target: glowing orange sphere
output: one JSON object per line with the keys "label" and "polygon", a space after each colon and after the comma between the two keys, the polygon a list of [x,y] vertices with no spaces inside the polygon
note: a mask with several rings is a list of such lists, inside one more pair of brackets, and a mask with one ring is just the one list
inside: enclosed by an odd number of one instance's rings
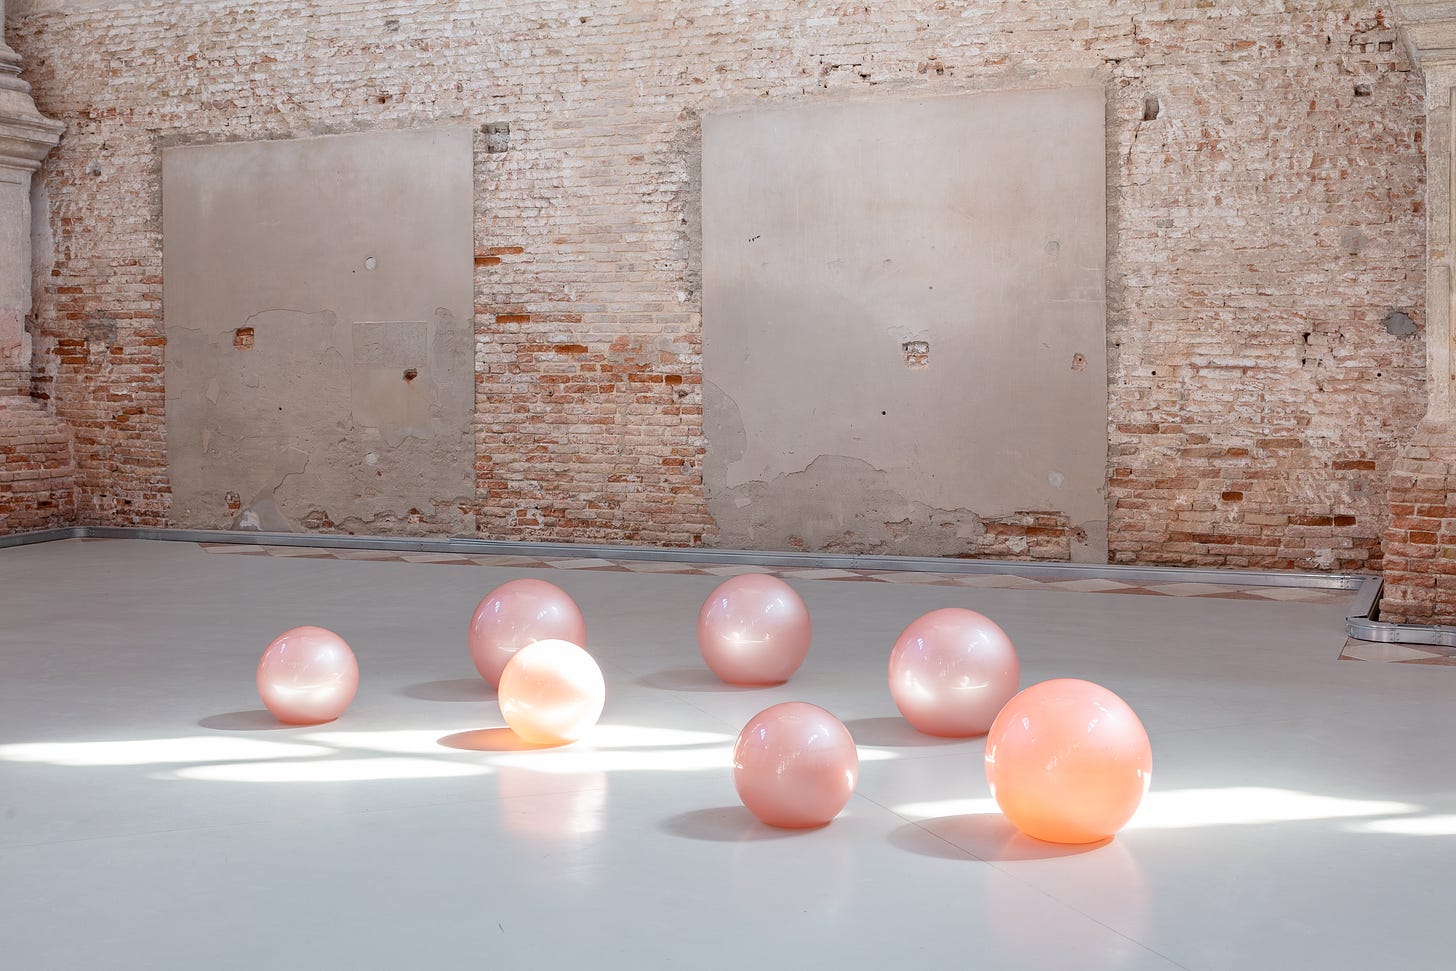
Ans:
{"label": "glowing orange sphere", "polygon": [[995,720],[986,738],[985,771],[994,799],[1010,822],[1028,836],[1051,842],[1076,844],[1101,841],[1114,835],[1131,819],[1147,790],[1151,774],[1151,745],[1143,725],[1129,706],[1109,689],[1084,680],[1058,679],[1035,684],[1012,697]]}

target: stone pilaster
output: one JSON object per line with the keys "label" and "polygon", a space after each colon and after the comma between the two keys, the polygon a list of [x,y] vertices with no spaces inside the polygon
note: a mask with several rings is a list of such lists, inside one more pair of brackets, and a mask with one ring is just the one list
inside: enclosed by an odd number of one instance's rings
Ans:
{"label": "stone pilaster", "polygon": [[43,117],[36,109],[28,84],[20,77],[21,59],[4,41],[4,0],[0,0],[0,392],[29,376],[30,348],[23,322],[31,306],[30,189],[32,175],[59,140],[64,126]]}
{"label": "stone pilaster", "polygon": [[20,77],[20,58],[4,41],[4,0],[0,0],[0,533],[63,525],[75,521],[75,483],[70,439],[65,428],[40,403],[29,398],[30,348],[23,321],[31,306],[30,184],[43,158],[58,142],[64,126],[38,114],[27,83]]}
{"label": "stone pilaster", "polygon": [[1453,223],[1453,138],[1456,128],[1456,2],[1402,4],[1395,7],[1403,41],[1424,79],[1427,111],[1426,127],[1427,295],[1426,317],[1428,410],[1425,417],[1395,462],[1387,488],[1391,516],[1383,538],[1384,594],[1381,605],[1381,619],[1410,623],[1450,623],[1456,620],[1456,392],[1453,320],[1456,316],[1456,227]]}

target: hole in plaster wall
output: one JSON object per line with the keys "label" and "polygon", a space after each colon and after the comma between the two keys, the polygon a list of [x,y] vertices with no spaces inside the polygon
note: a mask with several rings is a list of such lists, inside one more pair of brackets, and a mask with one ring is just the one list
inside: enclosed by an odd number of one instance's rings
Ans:
{"label": "hole in plaster wall", "polygon": [[1146,121],[1156,120],[1159,116],[1161,110],[1160,99],[1154,95],[1148,95],[1143,99],[1142,120]]}
{"label": "hole in plaster wall", "polygon": [[1373,92],[1372,84],[1362,82],[1354,85],[1354,93],[1355,97],[1370,97]]}
{"label": "hole in plaster wall", "polygon": [[910,340],[902,343],[902,349],[906,366],[910,368],[927,368],[929,361],[929,345],[927,340]]}
{"label": "hole in plaster wall", "polygon": [[1074,371],[1082,371],[1086,369],[1087,365],[1087,361],[1084,354],[1078,353],[1074,353],[1072,360],[1071,369]]}
{"label": "hole in plaster wall", "polygon": [[417,369],[413,368],[409,368],[404,371],[403,375],[405,382],[412,382],[418,375]]}
{"label": "hole in plaster wall", "polygon": [[254,345],[255,332],[253,327],[243,327],[235,329],[233,345],[235,349],[242,350],[252,349]]}
{"label": "hole in plaster wall", "polygon": [[377,266],[377,259],[371,255],[365,259],[363,264],[366,270],[374,270]]}

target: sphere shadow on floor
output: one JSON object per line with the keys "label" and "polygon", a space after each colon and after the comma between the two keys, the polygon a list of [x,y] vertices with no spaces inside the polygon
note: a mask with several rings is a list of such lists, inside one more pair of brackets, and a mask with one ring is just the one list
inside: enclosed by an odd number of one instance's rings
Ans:
{"label": "sphere shadow on floor", "polygon": [[736,693],[757,690],[770,686],[736,686],[725,683],[711,672],[703,668],[689,667],[685,668],[672,668],[644,675],[636,679],[638,684],[657,689],[675,691]]}
{"label": "sphere shadow on floor", "polygon": [[269,711],[261,709],[243,710],[217,714],[201,718],[197,724],[202,728],[225,731],[253,731],[278,730],[301,727],[282,723]]}
{"label": "sphere shadow on floor", "polygon": [[[843,723],[858,744],[882,747],[943,747],[965,743],[967,739],[931,736],[918,731],[903,718],[896,716],[887,716],[847,720]],[[978,742],[981,738],[971,739]]]}
{"label": "sphere shadow on floor", "polygon": [[491,752],[515,752],[554,748],[559,748],[562,744],[534,744],[523,739],[508,727],[497,727],[460,732],[445,736],[437,741],[443,747],[468,751]]}
{"label": "sphere shadow on floor", "polygon": [[974,858],[988,862],[1010,862],[1059,859],[1093,852],[1111,843],[1111,838],[1088,844],[1062,844],[1040,841],[1022,834],[1000,814],[981,813],[938,817],[900,827],[891,833],[890,842],[897,847],[926,856],[954,859]]}
{"label": "sphere shadow on floor", "polygon": [[669,834],[697,840],[715,842],[747,842],[788,838],[818,829],[779,829],[762,824],[744,806],[723,806],[677,814],[662,821],[657,828]]}

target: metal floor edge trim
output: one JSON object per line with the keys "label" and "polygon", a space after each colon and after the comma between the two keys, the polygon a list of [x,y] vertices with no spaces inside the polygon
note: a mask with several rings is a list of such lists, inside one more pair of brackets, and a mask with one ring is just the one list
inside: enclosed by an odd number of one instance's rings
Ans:
{"label": "metal floor edge trim", "polygon": [[1011,574],[1046,580],[1113,579],[1142,582],[1231,583],[1258,586],[1357,590],[1355,609],[1345,620],[1348,637],[1380,643],[1427,644],[1456,648],[1456,626],[1399,624],[1375,620],[1383,582],[1378,576],[1107,564],[1075,564],[1026,561],[842,554],[819,554],[703,548],[666,548],[486,540],[470,537],[429,538],[280,533],[140,527],[73,526],[0,535],[0,549],[82,538],[131,539],[178,542],[201,542],[348,549],[594,558],[673,562],[716,562],[724,564],[970,574]]}

